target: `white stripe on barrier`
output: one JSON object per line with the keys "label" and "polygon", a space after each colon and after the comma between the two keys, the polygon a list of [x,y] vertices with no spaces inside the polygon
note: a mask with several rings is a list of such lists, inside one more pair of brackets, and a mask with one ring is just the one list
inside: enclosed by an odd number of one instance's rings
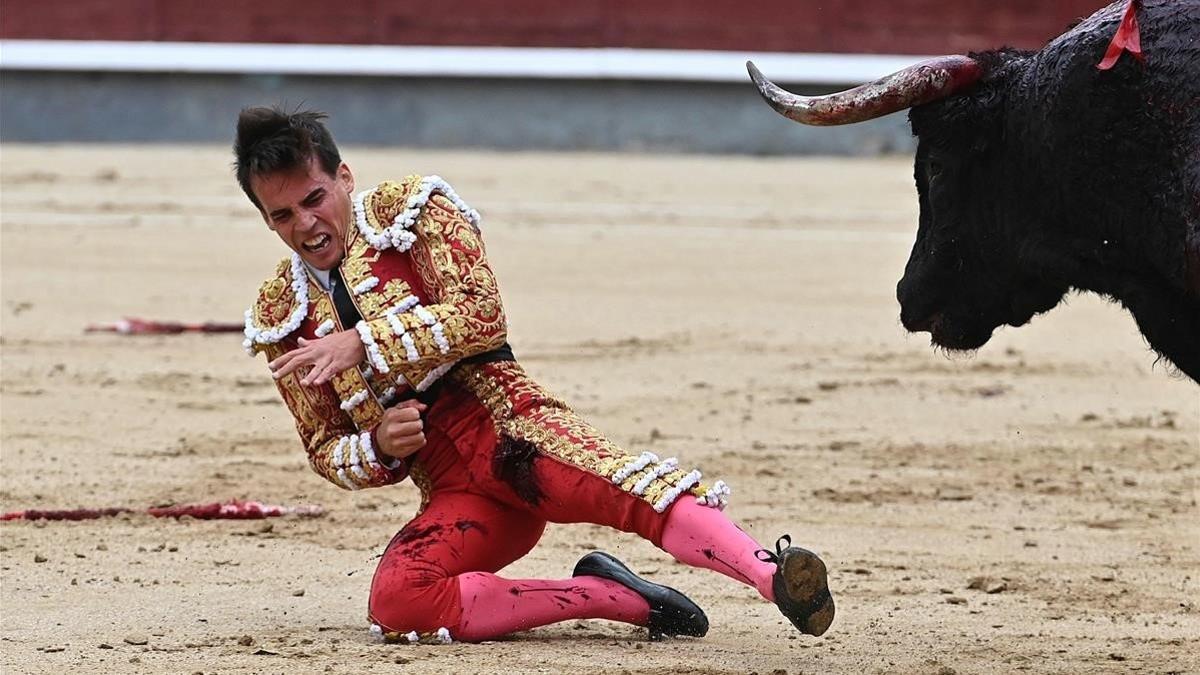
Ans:
{"label": "white stripe on barrier", "polygon": [[751,58],[767,76],[780,83],[842,84],[866,82],[894,72],[929,56],[858,54],[756,52],[611,48],[547,48],[344,45],[45,40],[0,40],[0,70],[234,73],[440,77],[660,80],[750,83],[743,63]]}

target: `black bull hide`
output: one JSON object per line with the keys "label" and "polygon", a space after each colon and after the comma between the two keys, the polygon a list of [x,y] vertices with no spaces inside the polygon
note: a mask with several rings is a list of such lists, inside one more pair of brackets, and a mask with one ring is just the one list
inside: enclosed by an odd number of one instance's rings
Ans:
{"label": "black bull hide", "polygon": [[1034,53],[1005,49],[969,55],[983,65],[982,79],[959,93],[911,109],[910,122],[918,141],[914,172],[920,200],[920,218],[915,244],[897,291],[903,324],[909,331],[928,331],[938,347],[969,350],[983,346],[998,326],[1022,326],[1035,315],[1052,309],[1071,290],[1091,291],[1114,300],[1130,311],[1151,348],[1191,378],[1200,383],[1200,0],[1145,0],[1138,13],[1144,64],[1125,54],[1111,71],[1096,69],[1125,9],[1123,0],[1099,11]]}

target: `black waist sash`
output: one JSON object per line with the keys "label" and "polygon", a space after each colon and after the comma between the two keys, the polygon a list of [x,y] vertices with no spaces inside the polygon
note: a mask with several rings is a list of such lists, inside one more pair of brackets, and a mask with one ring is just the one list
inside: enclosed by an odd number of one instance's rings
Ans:
{"label": "black waist sash", "polygon": [[[482,364],[505,361],[516,361],[510,346],[507,342],[495,349],[468,357],[462,359],[456,363],[455,368],[463,364]],[[409,400],[414,398],[427,405],[432,405],[437,398],[442,385],[443,380],[439,379],[424,391],[420,392],[410,389],[401,396],[398,400]],[[443,378],[450,374],[446,373]]]}

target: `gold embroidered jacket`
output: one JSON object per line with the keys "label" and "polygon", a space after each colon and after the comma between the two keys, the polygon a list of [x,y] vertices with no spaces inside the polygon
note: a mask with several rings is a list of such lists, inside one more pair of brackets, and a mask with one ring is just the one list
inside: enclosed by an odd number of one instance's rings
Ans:
{"label": "gold embroidered jacket", "polygon": [[275,275],[261,286],[256,302],[246,313],[245,346],[251,354],[265,353],[269,361],[296,347],[298,338],[316,339],[336,330],[357,330],[368,356],[363,365],[337,374],[327,386],[306,387],[299,384],[299,372],[277,380],[278,389],[293,416],[314,471],[348,490],[396,483],[408,475],[409,465],[375,452],[372,433],[381,420],[385,406],[410,389],[422,392],[463,358],[501,347],[506,341],[506,323],[496,282],[488,263],[478,229],[479,218],[440,177],[410,176],[398,182],[384,182],[353,197],[354,223],[347,230],[346,255],[338,269],[363,320],[355,326],[342,326],[329,293],[313,280],[297,253],[279,263]]}

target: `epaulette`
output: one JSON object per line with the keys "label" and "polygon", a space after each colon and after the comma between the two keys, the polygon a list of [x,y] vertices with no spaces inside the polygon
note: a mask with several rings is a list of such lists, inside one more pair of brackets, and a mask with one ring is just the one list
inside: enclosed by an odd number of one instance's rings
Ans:
{"label": "epaulette", "polygon": [[265,345],[276,343],[299,328],[307,313],[308,305],[308,279],[303,260],[294,252],[291,257],[281,260],[273,277],[262,284],[255,302],[251,308],[246,310],[243,348],[253,357]]}
{"label": "epaulette", "polygon": [[407,251],[417,239],[411,230],[434,193],[443,195],[478,229],[480,221],[480,215],[462,200],[448,183],[437,175],[428,176],[411,175],[398,182],[387,181],[354,196],[354,213],[357,228],[371,246],[378,250],[394,248],[402,252]]}

